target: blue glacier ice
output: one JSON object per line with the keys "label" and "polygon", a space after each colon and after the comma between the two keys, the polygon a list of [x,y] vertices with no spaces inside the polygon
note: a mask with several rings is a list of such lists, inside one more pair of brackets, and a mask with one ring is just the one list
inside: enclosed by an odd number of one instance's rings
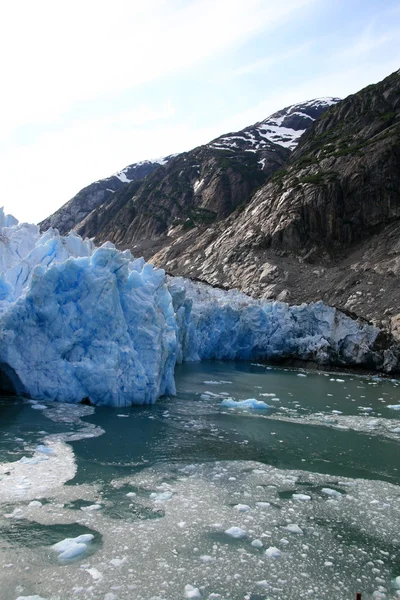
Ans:
{"label": "blue glacier ice", "polygon": [[383,365],[387,358],[372,349],[380,330],[370,325],[360,323],[321,303],[289,307],[284,303],[255,300],[237,291],[227,292],[181,278],[170,278],[142,258],[134,259],[129,251],[120,252],[109,242],[98,248],[89,240],[84,240],[74,232],[62,237],[54,228],[42,234],[35,225],[20,223],[0,210],[0,386],[36,399],[79,402],[87,398],[94,404],[119,406],[152,403],[161,395],[175,393],[174,369],[177,362],[207,359],[276,359],[291,357],[326,363]]}

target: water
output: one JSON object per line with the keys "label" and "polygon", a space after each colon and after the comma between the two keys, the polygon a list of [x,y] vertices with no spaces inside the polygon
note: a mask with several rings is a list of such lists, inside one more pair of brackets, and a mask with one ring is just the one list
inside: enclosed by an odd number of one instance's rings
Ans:
{"label": "water", "polygon": [[[163,398],[154,406],[117,409],[30,402],[22,399],[1,399],[0,482],[0,567],[3,600],[37,594],[48,600],[92,599],[176,600],[187,597],[251,600],[352,599],[359,590],[364,598],[399,598],[394,579],[400,575],[400,411],[388,407],[400,404],[399,382],[376,378],[281,369],[246,363],[207,362],[179,366],[176,373],[178,393],[175,398]],[[82,555],[62,561],[51,545],[64,539],[88,533],[94,536]],[[220,406],[225,398],[264,400],[271,408],[263,410],[226,409]],[[225,532],[234,526],[243,529],[243,537],[236,539]]]}

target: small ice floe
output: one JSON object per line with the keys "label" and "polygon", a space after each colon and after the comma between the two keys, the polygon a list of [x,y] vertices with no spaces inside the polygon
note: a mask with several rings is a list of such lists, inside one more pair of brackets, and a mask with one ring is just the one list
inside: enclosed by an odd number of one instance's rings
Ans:
{"label": "small ice floe", "polygon": [[29,457],[23,456],[18,462],[22,463],[20,464],[35,465],[42,461],[47,460],[48,460],[48,457],[44,456],[34,457]]}
{"label": "small ice floe", "polygon": [[276,394],[274,393],[261,393],[258,395],[265,397],[276,397]]}
{"label": "small ice floe", "polygon": [[387,407],[393,410],[400,410],[400,404],[396,405],[387,405]]}
{"label": "small ice floe", "polygon": [[237,539],[242,539],[246,537],[247,537],[247,532],[239,527],[234,526],[226,530],[225,529],[225,534],[226,534],[231,537]]}
{"label": "small ice floe", "polygon": [[199,558],[202,562],[207,563],[214,562],[216,561],[216,557],[209,555],[201,555]]}
{"label": "small ice floe", "polygon": [[[367,407],[359,406],[358,409],[364,412],[372,412],[373,410],[373,408],[371,407]],[[399,408],[400,410],[400,405]]]}
{"label": "small ice floe", "polygon": [[127,414],[117,414],[117,417],[124,418],[129,418],[129,415]]}
{"label": "small ice floe", "polygon": [[14,510],[10,513],[4,514],[3,516],[8,519],[22,519],[24,518],[24,514],[21,508],[14,508]]}
{"label": "small ice floe", "polygon": [[304,494],[298,493],[294,493],[293,495],[292,493],[292,498],[296,500],[303,501],[309,501],[311,500],[311,496]]}
{"label": "small ice floe", "polygon": [[335,409],[331,411],[332,413],[333,414],[338,415],[342,415],[343,413],[343,412],[339,410],[335,410]]}
{"label": "small ice floe", "polygon": [[31,407],[32,409],[39,410],[46,410],[48,407],[45,405],[38,403],[33,404],[32,402]]}
{"label": "small ice floe", "polygon": [[394,580],[394,586],[398,589],[400,589],[400,576],[397,576]]}
{"label": "small ice floe", "polygon": [[187,584],[184,589],[184,597],[187,599],[197,599],[201,598],[201,594],[198,588],[195,587],[189,584]]}
{"label": "small ice floe", "polygon": [[35,448],[35,452],[38,452],[47,455],[54,454],[54,450],[50,447],[46,445],[39,445]]}
{"label": "small ice floe", "polygon": [[37,595],[31,595],[29,596],[17,596],[19,597],[15,600],[47,600],[41,596]]}
{"label": "small ice floe", "polygon": [[172,498],[174,492],[166,491],[165,492],[157,493],[154,492],[150,494],[150,499],[154,501],[159,501],[163,502],[168,500]]}
{"label": "small ice floe", "polygon": [[322,493],[329,496],[338,498],[341,497],[342,497],[342,493],[334,489],[330,488],[323,488],[321,489],[321,493]]}
{"label": "small ice floe", "polygon": [[239,512],[247,512],[251,510],[250,506],[243,504],[238,504],[233,507],[233,508]]}
{"label": "small ice floe", "polygon": [[299,525],[291,523],[284,527],[285,530],[291,533],[299,535],[303,535],[304,532],[303,531],[299,526]]}
{"label": "small ice floe", "polygon": [[270,406],[264,402],[252,398],[248,399],[239,401],[235,401],[230,399],[225,399],[221,402],[221,406],[227,408],[234,408],[249,409],[264,410],[270,408]]}
{"label": "small ice floe", "polygon": [[35,500],[33,501],[32,501],[27,505],[30,507],[42,507],[42,502]]}
{"label": "small ice floe", "polygon": [[109,561],[112,566],[120,568],[118,567],[120,567],[128,561],[127,557],[126,556],[122,558],[116,558],[112,559]]}
{"label": "small ice floe", "polygon": [[251,542],[251,546],[255,548],[259,549],[263,547],[263,544],[261,540],[257,539],[256,539]]}
{"label": "small ice floe", "polygon": [[325,561],[324,564],[324,566],[328,567],[332,567],[334,566],[332,562],[330,561]]}
{"label": "small ice floe", "polygon": [[297,376],[300,377],[307,377],[307,375],[303,373],[298,373]]}
{"label": "small ice floe", "polygon": [[87,544],[93,540],[94,536],[93,534],[84,534],[74,538],[67,538],[53,545],[52,549],[59,553],[59,559],[64,560],[72,559],[78,557],[86,552],[88,547]]}
{"label": "small ice floe", "polygon": [[136,492],[128,492],[126,495],[127,497],[132,498],[137,496]]}
{"label": "small ice floe", "polygon": [[268,502],[260,501],[255,503],[257,507],[262,509],[270,507],[272,505]]}
{"label": "small ice floe", "polygon": [[266,556],[269,558],[279,558],[281,555],[281,551],[277,548],[273,546],[270,546],[265,552],[265,556]]}
{"label": "small ice floe", "polygon": [[102,507],[102,505],[96,503],[91,505],[81,507],[81,510],[85,512],[92,512],[100,510]]}
{"label": "small ice floe", "polygon": [[223,380],[217,381],[210,380],[212,381],[205,381],[202,383],[209,385],[217,385],[228,384],[232,384],[232,381]]}

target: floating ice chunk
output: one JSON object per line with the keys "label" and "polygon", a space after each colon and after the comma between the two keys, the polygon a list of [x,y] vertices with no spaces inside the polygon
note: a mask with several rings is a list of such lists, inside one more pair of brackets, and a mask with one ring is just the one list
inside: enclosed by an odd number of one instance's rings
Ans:
{"label": "floating ice chunk", "polygon": [[221,402],[221,406],[227,408],[236,408],[264,410],[270,408],[270,406],[264,402],[253,398],[240,401],[236,401],[228,399],[225,399]]}
{"label": "floating ice chunk", "polygon": [[36,452],[39,452],[45,454],[53,454],[54,452],[54,450],[48,446],[44,445],[38,445],[35,449]]}
{"label": "floating ice chunk", "polygon": [[187,584],[184,589],[184,597],[187,599],[196,599],[201,598],[201,594],[198,588],[195,587],[189,584]]}
{"label": "floating ice chunk", "polygon": [[334,489],[330,488],[322,488],[321,491],[324,494],[332,497],[336,497],[337,498],[342,497],[342,493]]}
{"label": "floating ice chunk", "polygon": [[279,558],[281,555],[281,551],[277,548],[273,546],[271,546],[265,551],[265,555],[270,558]]}
{"label": "floating ice chunk", "polygon": [[150,494],[150,499],[157,501],[163,502],[168,500],[172,498],[174,492],[166,491],[165,492],[157,493],[154,492]]}
{"label": "floating ice chunk", "polygon": [[95,535],[89,534],[84,534],[74,538],[67,538],[53,545],[52,549],[59,553],[59,559],[66,560],[78,557],[79,556],[87,551],[87,544],[92,541]]}
{"label": "floating ice chunk", "polygon": [[260,501],[255,503],[258,508],[262,508],[262,509],[270,507],[272,505],[268,502]]}
{"label": "floating ice chunk", "polygon": [[340,415],[344,413],[343,412],[339,410],[332,410],[332,414]]}
{"label": "floating ice chunk", "polygon": [[116,567],[120,567],[128,561],[127,557],[126,556],[122,558],[116,558],[112,559],[109,561],[112,566]]}
{"label": "floating ice chunk", "polygon": [[36,404],[31,404],[31,408],[38,410],[46,410],[48,407],[45,405],[38,403],[34,403]]}
{"label": "floating ice chunk", "polygon": [[293,499],[301,501],[309,501],[311,500],[311,496],[304,494],[298,493],[294,493],[292,496]]}
{"label": "floating ice chunk", "polygon": [[263,544],[261,540],[257,539],[256,539],[251,542],[251,546],[259,549],[263,547]]}
{"label": "floating ice chunk", "polygon": [[129,492],[125,495],[128,497],[136,497],[137,495],[137,493],[135,492]]}
{"label": "floating ice chunk", "polygon": [[298,373],[297,376],[300,377],[307,377],[307,375],[303,373]]}
{"label": "floating ice chunk", "polygon": [[400,576],[397,576],[394,580],[394,584],[397,589],[400,589]]}
{"label": "floating ice chunk", "polygon": [[129,418],[129,415],[125,414],[117,414],[117,417],[124,418]]}
{"label": "floating ice chunk", "polygon": [[34,500],[35,501],[31,501],[28,505],[30,507],[40,507],[42,506],[42,502]]}
{"label": "floating ice chunk", "polygon": [[302,529],[296,524],[289,524],[283,528],[285,529],[285,530],[291,533],[301,535],[304,533]]}
{"label": "floating ice chunk", "polygon": [[90,505],[82,507],[81,506],[81,510],[85,512],[91,512],[100,510],[102,507],[102,505],[98,504],[92,504],[94,505]]}
{"label": "floating ice chunk", "polygon": [[37,595],[31,595],[29,596],[17,596],[19,597],[15,600],[47,600],[41,596]]}
{"label": "floating ice chunk", "polygon": [[97,569],[93,567],[91,568],[86,568],[85,571],[89,573],[93,580],[98,581],[102,579],[103,577],[102,573]]}
{"label": "floating ice chunk", "polygon": [[229,536],[234,538],[239,539],[247,537],[247,532],[239,527],[234,526],[224,531]]}
{"label": "floating ice chunk", "polygon": [[233,507],[233,508],[238,511],[241,512],[247,512],[251,510],[250,506],[243,504],[238,504]]}
{"label": "floating ice chunk", "polygon": [[208,555],[202,555],[198,558],[203,562],[207,563],[211,562],[215,562],[216,561],[216,557]]}
{"label": "floating ice chunk", "polygon": [[400,410],[400,404],[396,405],[387,405],[387,407],[393,410]]}
{"label": "floating ice chunk", "polygon": [[334,564],[330,561],[325,561],[324,564],[324,566],[328,567],[332,567],[333,565]]}
{"label": "floating ice chunk", "polygon": [[232,381],[228,381],[224,380],[216,381],[210,380],[212,381],[205,381],[202,383],[209,385],[207,384],[213,385],[230,384],[232,384]]}
{"label": "floating ice chunk", "polygon": [[274,393],[261,393],[258,395],[265,397],[271,397],[271,398],[276,396],[276,394]]}

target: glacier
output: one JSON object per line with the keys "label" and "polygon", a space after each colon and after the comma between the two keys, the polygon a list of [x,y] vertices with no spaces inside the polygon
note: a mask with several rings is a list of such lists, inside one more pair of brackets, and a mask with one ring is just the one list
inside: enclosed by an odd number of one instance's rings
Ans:
{"label": "glacier", "polygon": [[108,241],[100,247],[72,232],[62,237],[55,228],[42,233],[37,226],[19,222],[0,208],[0,388],[36,399],[78,403],[87,400],[96,405],[122,406],[153,403],[160,395],[175,394],[174,369],[177,362],[211,359],[235,360],[299,358],[325,364],[362,365],[390,371],[398,368],[398,357],[394,351],[376,346],[380,330],[374,326],[354,320],[339,311],[320,302],[296,306],[253,299],[238,291],[226,291],[184,279],[166,276],[165,272],[126,251],[119,251]]}

